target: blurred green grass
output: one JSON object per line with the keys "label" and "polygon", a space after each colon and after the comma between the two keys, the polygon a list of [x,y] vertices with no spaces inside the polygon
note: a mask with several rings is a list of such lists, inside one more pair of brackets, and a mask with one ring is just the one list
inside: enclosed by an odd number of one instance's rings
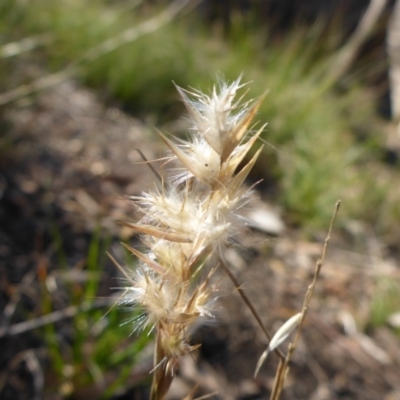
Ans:
{"label": "blurred green grass", "polygon": [[[283,37],[269,37],[267,26],[249,29],[249,23],[239,18],[234,19],[233,27],[227,37],[201,23],[194,13],[175,20],[152,33],[116,49],[91,62],[84,62],[79,73],[83,82],[97,89],[104,98],[116,100],[127,110],[158,125],[176,118],[182,111],[172,81],[183,87],[197,87],[207,91],[219,73],[229,80],[235,79],[243,72],[245,81],[254,81],[249,86],[251,96],[256,97],[268,88],[270,92],[259,111],[259,121],[270,121],[263,137],[272,147],[267,147],[257,169],[257,173],[278,188],[275,198],[285,211],[289,222],[303,227],[309,232],[327,226],[333,205],[339,197],[344,203],[339,217],[343,226],[350,219],[361,219],[374,226],[379,234],[393,230],[393,216],[400,216],[399,195],[389,195],[390,185],[380,177],[386,167],[380,163],[383,125],[374,117],[376,97],[371,89],[360,85],[360,80],[350,80],[346,87],[339,90],[329,80],[329,68],[341,38],[339,33],[333,30],[326,32],[322,21],[310,29],[299,28]],[[52,72],[60,70],[70,63],[83,58],[86,52],[105,40],[155,15],[157,11],[151,7],[135,8],[128,2],[109,3],[103,0],[60,2],[37,0],[19,4],[6,0],[2,5],[0,28],[3,43],[15,38],[46,33],[52,35],[52,42],[37,49],[42,61]],[[364,141],[358,141],[355,132],[364,131]]]}
{"label": "blurred green grass", "polygon": [[400,306],[400,299],[399,295],[400,289],[400,284],[396,281],[382,276],[377,278],[377,284],[371,301],[369,321],[369,328],[375,328],[387,324],[391,315],[399,312]]}
{"label": "blurred green grass", "polygon": [[[47,393],[57,393],[64,398],[77,395],[91,389],[93,398],[110,398],[119,390],[126,390],[126,384],[143,350],[153,340],[148,331],[135,332],[133,322],[140,312],[130,309],[125,312],[111,303],[100,308],[96,303],[101,279],[105,277],[106,250],[111,247],[111,238],[107,238],[99,231],[95,232],[90,241],[85,264],[80,267],[69,265],[60,239],[61,235],[55,225],[53,234],[54,244],[57,249],[56,260],[52,265],[52,276],[64,273],[63,284],[58,283],[57,294],[49,289],[48,278],[41,283],[41,315],[48,315],[53,312],[62,299],[66,300],[68,306],[75,306],[77,311],[67,327],[66,321],[48,324],[41,328],[47,351],[47,357],[52,368],[46,371]],[[84,272],[80,279],[73,278],[81,268]],[[115,282],[117,287],[124,287],[124,283]],[[131,259],[125,261],[130,265]]]}

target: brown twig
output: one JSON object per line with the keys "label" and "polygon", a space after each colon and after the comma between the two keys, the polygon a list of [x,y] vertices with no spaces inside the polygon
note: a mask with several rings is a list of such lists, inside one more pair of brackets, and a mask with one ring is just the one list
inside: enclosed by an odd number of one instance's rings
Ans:
{"label": "brown twig", "polygon": [[329,79],[334,82],[341,78],[347,71],[355,59],[362,45],[371,33],[377,21],[381,15],[388,0],[371,0],[366,11],[357,26],[354,32],[345,45],[339,50],[337,55],[331,66],[329,73]]}
{"label": "brown twig", "polygon": [[328,232],[321,255],[320,259],[317,261],[313,279],[306,292],[302,306],[301,319],[296,332],[293,342],[289,344],[288,351],[282,366],[280,363],[278,371],[275,377],[274,386],[269,400],[278,400],[284,385],[285,378],[289,369],[289,363],[293,353],[295,350],[299,341],[303,325],[311,299],[318,279],[320,274],[321,268],[325,260],[329,242],[330,240],[334,222],[340,207],[341,202],[339,199],[336,203],[329,227]]}

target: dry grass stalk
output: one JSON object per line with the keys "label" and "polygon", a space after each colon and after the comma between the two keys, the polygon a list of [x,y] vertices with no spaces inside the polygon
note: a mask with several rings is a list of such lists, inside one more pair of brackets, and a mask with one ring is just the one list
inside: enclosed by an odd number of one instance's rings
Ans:
{"label": "dry grass stalk", "polygon": [[51,35],[47,34],[40,34],[29,37],[13,42],[0,46],[0,59],[3,59],[17,56],[21,54],[32,50],[36,48],[51,42],[53,39]]}
{"label": "dry grass stalk", "polygon": [[[295,336],[293,342],[289,344],[287,354],[285,359],[280,359],[279,365],[276,373],[272,393],[271,391],[270,400],[279,400],[282,391],[284,386],[285,379],[289,371],[289,364],[292,356],[297,346],[301,333],[304,320],[306,316],[311,299],[323,264],[325,259],[333,227],[333,225],[340,207],[341,202],[337,201],[332,217],[328,232],[320,258],[316,264],[313,280],[309,286],[305,295],[302,307],[302,311],[290,319],[285,325],[291,325],[291,329],[286,329],[283,336],[280,328],[270,343],[269,348],[275,339],[278,343],[278,345],[284,341],[290,333],[296,330]],[[290,324],[291,320],[294,323]],[[262,365],[258,365],[259,368]]]}
{"label": "dry grass stalk", "polygon": [[358,24],[354,32],[343,47],[338,52],[335,58],[333,61],[328,74],[329,83],[334,83],[340,79],[350,68],[357,56],[362,46],[370,35],[379,19],[384,11],[388,0],[371,0],[366,10]]}
{"label": "dry grass stalk", "polygon": [[118,304],[139,306],[144,311],[135,322],[135,329],[146,328],[156,332],[156,342],[151,399],[159,400],[165,397],[178,366],[180,357],[197,349],[199,345],[192,345],[190,341],[191,333],[201,324],[214,318],[215,305],[219,287],[211,281],[219,260],[223,259],[224,249],[244,222],[237,212],[248,200],[251,190],[242,185],[261,152],[261,147],[243,167],[242,163],[266,125],[251,135],[249,128],[262,100],[242,105],[234,99],[241,86],[240,78],[229,85],[222,83],[208,96],[196,91],[188,92],[177,88],[189,112],[191,123],[189,140],[171,139],[159,132],[160,136],[173,153],[170,159],[176,159],[182,166],[174,175],[161,182],[155,190],[132,198],[133,203],[144,215],[139,223],[126,222],[125,225],[141,233],[143,242],[148,247],[144,253],[127,245],[124,246],[139,259],[137,270],[125,274],[129,281],[129,285],[120,299]]}

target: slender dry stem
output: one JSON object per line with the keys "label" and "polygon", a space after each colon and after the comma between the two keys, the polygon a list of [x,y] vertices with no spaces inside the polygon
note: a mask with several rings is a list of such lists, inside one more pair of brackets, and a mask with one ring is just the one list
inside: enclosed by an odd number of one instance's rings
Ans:
{"label": "slender dry stem", "polygon": [[294,351],[295,351],[301,335],[303,325],[311,299],[313,295],[315,287],[319,277],[322,266],[325,260],[326,255],[333,228],[333,225],[342,202],[339,199],[336,203],[329,227],[327,236],[325,240],[323,249],[319,260],[317,260],[313,279],[306,292],[302,307],[300,323],[298,325],[294,339],[289,345],[287,354],[283,362],[281,360],[275,377],[274,386],[269,400],[279,400],[289,368],[289,363]]}
{"label": "slender dry stem", "polygon": [[[228,266],[220,259],[221,265],[225,272],[234,285],[237,291],[241,297],[243,301],[249,309],[267,338],[270,342],[272,337],[264,325],[259,315],[255,309],[253,305],[242,288],[239,282]],[[281,359],[285,359],[285,355],[276,347],[275,352]]]}

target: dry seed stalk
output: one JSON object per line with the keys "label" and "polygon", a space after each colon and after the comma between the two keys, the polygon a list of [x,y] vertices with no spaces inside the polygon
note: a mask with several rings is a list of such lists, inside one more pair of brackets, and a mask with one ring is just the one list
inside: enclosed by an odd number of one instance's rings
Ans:
{"label": "dry seed stalk", "polygon": [[[289,371],[289,363],[299,341],[303,325],[308,309],[323,263],[324,263],[335,220],[341,204],[340,199],[336,203],[329,227],[328,231],[322,251],[321,256],[316,263],[313,279],[306,292],[304,298],[301,312],[290,318],[296,321],[296,325],[293,325],[294,329],[292,331],[296,330],[294,340],[289,345],[287,354],[285,358],[280,360],[274,381],[273,389],[270,396],[270,400],[279,400],[284,386],[285,379]],[[277,333],[269,344],[270,347],[276,335],[279,335],[279,329]],[[261,365],[261,363],[257,365],[256,374]],[[290,334],[288,331],[286,338]],[[266,356],[261,360],[264,361]]]}
{"label": "dry seed stalk", "polygon": [[[239,170],[240,165],[263,130],[265,125],[252,135],[248,132],[250,125],[261,103],[262,98],[251,105],[234,102],[236,93],[242,86],[239,78],[229,85],[222,83],[208,96],[196,91],[190,92],[177,88],[189,113],[191,124],[189,140],[172,140],[159,131],[160,136],[182,166],[180,172],[168,178],[167,183],[161,182],[156,190],[131,198],[144,216],[139,223],[126,222],[125,225],[139,232],[148,250],[144,254],[125,244],[128,250],[139,259],[139,267],[129,275],[129,286],[119,300],[119,304],[140,306],[144,313],[136,321],[135,329],[148,328],[156,331],[156,342],[151,400],[160,400],[165,397],[177,368],[180,357],[195,350],[198,346],[189,344],[191,333],[199,324],[214,317],[214,307],[218,288],[210,282],[219,258],[223,260],[223,250],[243,223],[237,212],[247,201],[251,190],[243,187],[243,183],[260,154],[261,149]],[[206,265],[213,263],[215,268],[209,269]]]}

